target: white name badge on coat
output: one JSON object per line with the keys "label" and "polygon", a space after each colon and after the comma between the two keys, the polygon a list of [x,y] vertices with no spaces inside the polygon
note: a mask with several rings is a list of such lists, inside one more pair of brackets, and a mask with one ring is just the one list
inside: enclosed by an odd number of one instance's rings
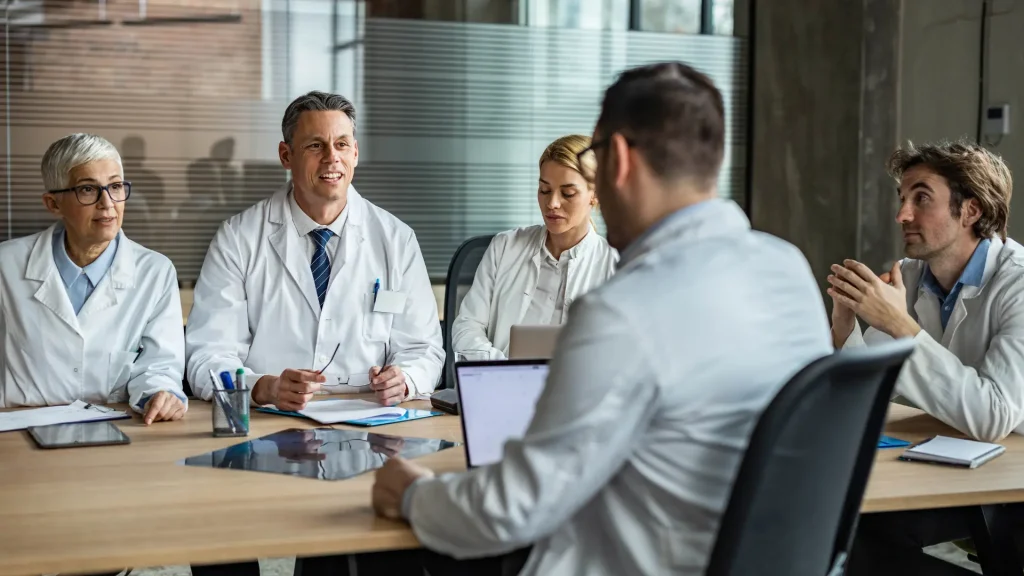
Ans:
{"label": "white name badge on coat", "polygon": [[379,291],[376,296],[373,311],[376,312],[398,314],[404,313],[407,297],[406,293],[393,291]]}

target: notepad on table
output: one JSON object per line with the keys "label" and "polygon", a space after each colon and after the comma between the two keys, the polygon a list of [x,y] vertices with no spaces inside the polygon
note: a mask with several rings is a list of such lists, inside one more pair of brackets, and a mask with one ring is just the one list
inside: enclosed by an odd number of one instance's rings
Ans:
{"label": "notepad on table", "polygon": [[332,400],[315,401],[307,404],[305,409],[294,412],[281,411],[271,408],[261,408],[260,411],[302,416],[323,424],[333,424],[387,416],[395,418],[399,418],[405,415],[406,409],[397,406],[386,407],[376,403],[358,399],[334,399]]}
{"label": "notepad on table", "polygon": [[904,451],[899,459],[903,460],[931,462],[969,468],[973,469],[983,464],[1005,452],[1005,447],[1000,445],[963,439],[940,436],[936,436]]}
{"label": "notepad on table", "polygon": [[384,407],[376,403],[363,400],[334,399],[312,402],[302,411],[286,411],[270,406],[255,408],[260,412],[305,418],[324,424],[334,424],[341,423],[369,427],[408,421],[443,415],[442,412],[430,410],[406,409],[397,406],[391,407]]}
{"label": "notepad on table", "polygon": [[59,424],[121,419],[131,418],[128,413],[110,408],[87,403],[76,399],[71,405],[54,406],[5,412],[0,413],[0,432],[20,430],[30,427]]}
{"label": "notepad on table", "polygon": [[387,407],[369,401],[357,399],[336,399],[308,403],[304,409],[297,412],[322,424],[333,424],[348,421],[384,416],[392,416],[399,417],[405,414],[405,409],[397,406]]}

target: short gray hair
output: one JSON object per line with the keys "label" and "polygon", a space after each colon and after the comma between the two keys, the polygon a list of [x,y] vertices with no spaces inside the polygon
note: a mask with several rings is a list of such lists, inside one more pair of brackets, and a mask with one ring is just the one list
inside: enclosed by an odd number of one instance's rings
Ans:
{"label": "short gray hair", "polygon": [[116,160],[121,165],[121,158],[115,146],[106,139],[96,135],[83,133],[76,133],[62,138],[51,144],[42,157],[41,170],[44,185],[47,190],[59,190],[67,187],[71,171],[76,167],[87,163],[99,160]]}
{"label": "short gray hair", "polygon": [[284,142],[290,145],[301,113],[307,111],[340,111],[345,113],[351,121],[354,132],[356,124],[356,113],[354,105],[347,99],[341,95],[319,91],[311,91],[295,99],[286,109],[282,122],[282,132]]}

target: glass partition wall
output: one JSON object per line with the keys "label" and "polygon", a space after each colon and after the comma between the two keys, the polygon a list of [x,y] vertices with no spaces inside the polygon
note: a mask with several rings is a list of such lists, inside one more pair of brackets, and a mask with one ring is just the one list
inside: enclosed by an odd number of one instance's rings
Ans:
{"label": "glass partition wall", "polygon": [[541,222],[536,202],[537,159],[548,142],[567,133],[591,134],[602,92],[620,70],[643,63],[671,59],[683,60],[711,75],[725,95],[728,116],[727,153],[720,180],[720,194],[745,204],[747,73],[746,40],[732,36],[732,0],[19,0],[8,2],[4,15],[4,128],[0,210],[0,240],[34,233],[53,222],[41,203],[40,157],[51,142],[71,132],[99,133],[119,147],[133,192],[127,203],[124,230],[129,237],[172,258],[183,286],[195,282],[208,244],[221,221],[275,192],[288,178],[277,160],[281,116],[290,99],[313,88],[347,95],[357,105],[360,161],[353,184],[368,198],[414,227],[433,280],[442,283],[452,251],[467,237]]}

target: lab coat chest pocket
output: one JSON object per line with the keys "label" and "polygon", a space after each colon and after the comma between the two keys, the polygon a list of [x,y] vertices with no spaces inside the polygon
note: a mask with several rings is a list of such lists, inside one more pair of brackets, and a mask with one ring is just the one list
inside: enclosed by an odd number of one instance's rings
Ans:
{"label": "lab coat chest pocket", "polygon": [[395,315],[391,313],[379,312],[374,312],[374,296],[371,292],[364,296],[363,320],[364,338],[370,341],[388,341],[389,339],[391,328]]}
{"label": "lab coat chest pocket", "polygon": [[110,352],[107,376],[107,384],[109,388],[108,401],[122,402],[127,400],[128,396],[126,387],[131,377],[132,368],[138,352]]}

